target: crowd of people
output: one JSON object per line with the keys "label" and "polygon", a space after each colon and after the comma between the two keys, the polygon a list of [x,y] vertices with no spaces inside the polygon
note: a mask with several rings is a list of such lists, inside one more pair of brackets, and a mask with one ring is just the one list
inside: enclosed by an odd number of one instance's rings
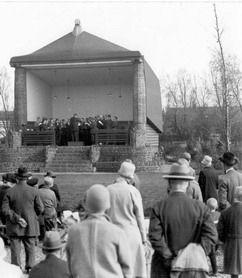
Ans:
{"label": "crowd of people", "polygon": [[[6,235],[11,251],[11,264],[4,262],[5,248],[2,240],[0,240],[0,259],[1,271],[13,275],[4,277],[22,277],[20,256],[21,242],[24,246],[26,256],[25,261],[25,272],[29,273],[30,278],[44,277],[48,278],[63,277],[107,278],[130,278],[197,277],[218,276],[218,270],[216,258],[218,249],[220,245],[224,255],[224,266],[223,273],[230,274],[232,278],[237,278],[242,272],[242,242],[241,238],[242,230],[242,175],[233,168],[239,162],[232,152],[226,152],[219,158],[223,165],[224,173],[220,178],[212,165],[212,158],[206,155],[201,162],[204,167],[200,172],[197,183],[194,174],[194,169],[190,166],[191,158],[190,154],[186,153],[175,163],[171,165],[169,173],[163,175],[163,179],[167,180],[167,194],[144,213],[140,190],[140,181],[135,172],[135,166],[131,160],[126,160],[121,164],[117,177],[113,183],[107,186],[96,184],[89,187],[77,211],[72,212],[61,207],[61,199],[58,187],[54,182],[55,176],[53,172],[46,172],[43,185],[38,185],[38,179],[31,176],[27,169],[21,166],[15,174],[9,173],[3,176],[3,184],[0,188],[1,221],[6,224]],[[46,258],[37,264],[35,262],[35,247],[37,243],[42,249]],[[207,257],[212,261],[209,265]]]}
{"label": "crowd of people", "polygon": [[47,119],[49,118],[43,117],[41,120],[41,117],[37,117],[37,119],[32,130],[36,131],[55,130],[56,140],[56,144],[62,146],[66,146],[68,143],[68,141],[83,141],[86,145],[90,145],[94,143],[91,134],[91,130],[98,129],[118,129],[118,120],[117,116],[112,117],[111,115],[97,115],[94,117],[83,118],[79,118],[77,114],[74,114],[69,120],[54,118]]}

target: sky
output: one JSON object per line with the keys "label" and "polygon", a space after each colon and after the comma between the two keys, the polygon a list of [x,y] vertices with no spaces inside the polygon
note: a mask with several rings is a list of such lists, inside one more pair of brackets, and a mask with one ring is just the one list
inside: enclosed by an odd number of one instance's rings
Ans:
{"label": "sky", "polygon": [[[185,69],[191,73],[201,74],[208,69],[208,64],[212,52],[217,46],[215,36],[215,20],[213,8],[213,2],[157,1],[84,1],[80,2],[70,1],[6,1],[0,0],[0,67],[6,67],[12,79],[15,71],[8,65],[11,57],[29,54],[35,51],[72,31],[75,19],[80,19],[83,30],[133,51],[139,50],[159,78],[166,74],[173,75],[181,69]],[[220,25],[223,30],[222,41],[225,53],[236,55],[242,62],[242,36],[241,32],[242,20],[242,2],[226,2],[216,1],[216,7]]]}

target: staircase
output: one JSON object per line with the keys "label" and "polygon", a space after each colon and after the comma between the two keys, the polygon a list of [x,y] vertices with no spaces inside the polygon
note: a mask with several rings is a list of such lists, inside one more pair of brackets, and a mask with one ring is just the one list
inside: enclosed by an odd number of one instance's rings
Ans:
{"label": "staircase", "polygon": [[55,172],[93,172],[93,169],[89,157],[90,147],[78,146],[73,147],[67,146],[69,147],[58,147],[55,154],[51,160],[47,163],[45,167],[46,172],[49,168],[50,169]]}

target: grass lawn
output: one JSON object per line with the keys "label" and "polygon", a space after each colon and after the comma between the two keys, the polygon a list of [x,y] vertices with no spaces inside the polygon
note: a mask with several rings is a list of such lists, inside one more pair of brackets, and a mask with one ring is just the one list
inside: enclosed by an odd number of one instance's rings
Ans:
{"label": "grass lawn", "polygon": [[[78,204],[83,197],[85,192],[91,185],[96,184],[100,184],[107,185],[112,184],[118,175],[114,173],[111,174],[107,173],[94,173],[92,174],[57,174],[55,181],[59,188],[61,197],[61,201],[62,205],[66,205],[73,210]],[[165,196],[166,192],[166,186],[167,182],[162,179],[162,173],[138,173],[141,183],[141,193],[143,201],[144,209],[150,207],[154,202],[159,200],[163,196]],[[43,182],[44,175],[34,175],[34,176],[39,178],[39,185]]]}

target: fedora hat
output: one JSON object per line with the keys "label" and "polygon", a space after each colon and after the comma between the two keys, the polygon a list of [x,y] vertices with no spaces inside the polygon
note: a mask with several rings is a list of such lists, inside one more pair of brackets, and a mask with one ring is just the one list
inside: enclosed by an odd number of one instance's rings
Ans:
{"label": "fedora hat", "polygon": [[190,173],[190,169],[186,164],[182,164],[180,165],[176,163],[175,163],[171,165],[169,173],[164,175],[163,176],[164,179],[183,180],[190,181],[195,179],[195,177],[191,176]]}
{"label": "fedora hat", "polygon": [[238,158],[236,157],[235,156],[233,153],[229,152],[226,152],[222,155],[224,156],[219,157],[219,160],[223,163],[227,165],[232,166],[238,163]]}
{"label": "fedora hat", "polygon": [[45,177],[50,176],[48,177],[56,178],[56,175],[50,170],[49,172],[48,170],[45,176]]}
{"label": "fedora hat", "polygon": [[203,164],[207,166],[211,166],[212,164],[212,157],[211,157],[207,155],[206,154],[201,162]]}
{"label": "fedora hat", "polygon": [[118,174],[123,177],[132,179],[134,178],[135,166],[135,165],[129,162],[126,162],[126,161],[122,163],[120,169],[119,168]]}
{"label": "fedora hat", "polygon": [[44,240],[42,244],[39,244],[39,247],[46,250],[56,250],[61,248],[65,245],[64,244],[61,240],[61,239],[60,235],[58,231],[47,231]]}
{"label": "fedora hat", "polygon": [[27,178],[33,175],[29,173],[27,168],[22,166],[18,168],[18,172],[16,173],[15,174],[16,177],[19,178],[17,177],[23,178]]}

